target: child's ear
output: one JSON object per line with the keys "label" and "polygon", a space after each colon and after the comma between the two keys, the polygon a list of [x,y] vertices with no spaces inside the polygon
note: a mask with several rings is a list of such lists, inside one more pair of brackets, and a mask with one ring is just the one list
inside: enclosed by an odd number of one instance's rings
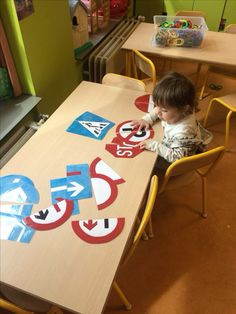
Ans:
{"label": "child's ear", "polygon": [[193,113],[193,109],[190,105],[186,105],[183,109],[183,114],[186,116]]}

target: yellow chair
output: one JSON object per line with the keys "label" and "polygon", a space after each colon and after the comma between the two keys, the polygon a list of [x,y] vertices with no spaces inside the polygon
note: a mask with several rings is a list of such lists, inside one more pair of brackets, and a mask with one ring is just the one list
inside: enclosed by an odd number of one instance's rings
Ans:
{"label": "yellow chair", "polygon": [[225,148],[223,145],[218,147],[192,156],[184,157],[172,163],[167,169],[159,185],[159,189],[158,194],[162,193],[165,191],[177,189],[185,186],[193,182],[196,178],[200,177],[202,185],[202,217],[207,218],[207,177],[214,168],[223,155]]}
{"label": "yellow chair", "polygon": [[226,116],[225,127],[225,146],[227,149],[229,141],[230,121],[232,114],[236,112],[236,92],[231,94],[230,94],[216,98],[211,99],[208,106],[203,125],[206,126],[209,120],[210,113],[212,112],[213,107],[218,106],[223,106],[228,112]]}
{"label": "yellow chair", "polygon": [[21,314],[34,314],[39,313],[54,314],[63,314],[63,311],[58,308],[57,306],[53,306],[42,300],[38,299],[35,298],[20,291],[18,291],[10,287],[3,285],[1,285],[0,304],[0,309],[2,308],[3,309],[12,312],[10,313]]}
{"label": "yellow chair", "polygon": [[[140,239],[145,231],[145,229],[147,225],[150,220],[152,211],[155,203],[158,187],[158,179],[156,175],[152,175],[151,181],[147,200],[143,216],[138,228],[133,238],[131,245],[127,251],[126,251],[122,264],[122,266],[126,264],[129,259],[132,255],[139,242]],[[115,279],[112,286],[115,290],[123,302],[127,310],[130,310],[132,307],[131,303],[130,303],[125,295],[117,283]]]}
{"label": "yellow chair", "polygon": [[106,73],[102,79],[102,84],[129,89],[141,91],[146,91],[146,87],[144,83],[140,80],[136,79],[130,77],[117,74],[113,73]]}
{"label": "yellow chair", "polygon": [[146,90],[151,93],[152,93],[157,81],[156,75],[156,71],[154,63],[140,52],[137,50],[132,50],[132,64],[134,77],[143,81],[146,86]]}
{"label": "yellow chair", "polygon": [[[201,89],[199,98],[200,100],[203,99],[205,90],[209,76],[210,73],[220,74],[221,75],[231,77],[236,77],[236,71],[233,67],[229,66],[217,66],[211,65],[213,66],[208,66],[208,69],[206,74],[205,77],[203,85]],[[236,34],[236,24],[231,24],[227,26],[224,31],[225,33],[229,33]]]}

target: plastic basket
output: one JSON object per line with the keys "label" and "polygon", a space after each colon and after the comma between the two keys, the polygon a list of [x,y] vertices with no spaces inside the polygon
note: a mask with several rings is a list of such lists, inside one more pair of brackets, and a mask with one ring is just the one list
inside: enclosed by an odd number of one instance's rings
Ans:
{"label": "plastic basket", "polygon": [[208,30],[204,17],[188,16],[166,16],[156,15],[153,17],[154,21],[154,35],[152,41],[153,45],[159,47],[171,46],[194,47],[199,47],[203,40],[205,32]]}

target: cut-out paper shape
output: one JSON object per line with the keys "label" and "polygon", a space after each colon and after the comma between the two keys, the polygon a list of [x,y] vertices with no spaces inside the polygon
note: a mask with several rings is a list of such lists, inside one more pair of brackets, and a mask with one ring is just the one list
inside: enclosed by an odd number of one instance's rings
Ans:
{"label": "cut-out paper shape", "polygon": [[[90,175],[89,165],[87,164],[79,164],[77,165],[68,165],[67,168],[67,180],[68,190],[70,189],[70,184],[74,184],[76,183],[81,186],[81,190],[78,194],[73,196],[74,195],[69,196],[69,199],[76,199],[74,198],[81,199],[88,198],[92,197],[92,193]],[[73,185],[71,188],[72,189],[73,189]],[[69,180],[70,183],[68,183]]]}
{"label": "cut-out paper shape", "polygon": [[1,225],[0,232],[0,238],[4,240],[8,240],[26,243],[30,242],[35,232],[33,229],[25,225],[22,220],[23,216],[16,216],[4,213],[0,213],[0,227]]}
{"label": "cut-out paper shape", "polygon": [[31,204],[0,204],[0,212],[3,213],[14,215],[18,215],[23,217],[28,216],[31,214],[32,209],[33,205]]}
{"label": "cut-out paper shape", "polygon": [[108,165],[99,157],[98,157],[94,159],[90,166],[90,171],[94,176],[95,174],[100,175],[98,174],[104,175],[110,178],[117,184],[124,183],[125,181],[121,176]]}
{"label": "cut-out paper shape", "polygon": [[55,228],[61,225],[71,216],[73,208],[73,201],[71,200],[62,200],[57,203],[49,207],[31,215],[24,218],[23,220],[27,226],[37,230],[47,230]]}
{"label": "cut-out paper shape", "polygon": [[93,190],[96,202],[97,205],[99,210],[101,210],[111,205],[116,198],[118,194],[118,192],[116,184],[109,177],[101,175],[96,175],[96,177],[91,177],[92,182]]}
{"label": "cut-out paper shape", "polygon": [[117,137],[123,142],[125,142],[129,144],[136,144],[142,141],[146,140],[150,138],[153,138],[154,134],[154,130],[150,126],[149,129],[143,129],[139,131],[138,132],[138,128],[135,128],[131,125],[132,121],[124,121],[118,125],[116,129]]}
{"label": "cut-out paper shape", "polygon": [[106,144],[105,149],[111,153],[114,157],[121,158],[133,158],[145,150],[142,149],[137,145],[128,144],[124,142],[122,143],[124,144],[115,144],[117,143]]}
{"label": "cut-out paper shape", "polygon": [[99,157],[98,157],[91,163],[90,168],[91,178],[93,190],[97,206],[98,206],[99,211],[109,206],[116,198],[118,194],[117,185],[126,181],[122,178],[109,166]]}
{"label": "cut-out paper shape", "polygon": [[50,180],[51,196],[52,202],[53,204],[57,203],[57,198],[67,199],[67,177],[62,178],[52,179]]}
{"label": "cut-out paper shape", "polygon": [[[68,199],[67,187],[67,177],[63,177],[65,178],[59,178],[50,180],[51,194],[51,199],[53,204],[57,203],[58,201],[58,199]],[[74,202],[73,208],[72,215],[76,215],[80,213],[79,207],[77,199],[75,199]]]}
{"label": "cut-out paper shape", "polygon": [[34,185],[33,181],[29,178],[23,175],[15,174],[12,175],[0,176],[0,186],[7,184],[11,184],[18,183],[20,184],[18,185],[27,184],[34,186]]}
{"label": "cut-out paper shape", "polygon": [[37,204],[39,201],[39,194],[35,187],[29,184],[28,184],[21,181],[17,183],[12,183],[1,185],[1,191],[0,200],[3,201],[7,202],[24,203],[32,203]]}
{"label": "cut-out paper shape", "polygon": [[115,238],[120,234],[123,229],[125,222],[125,218],[121,217],[123,218],[114,218],[96,219],[82,220],[76,221],[72,221],[72,227],[74,231],[77,235],[79,237],[83,240],[89,243],[93,243],[97,244],[109,242]]}
{"label": "cut-out paper shape", "polygon": [[144,96],[139,96],[135,101],[135,106],[140,110],[144,112],[151,112],[154,108],[154,103],[152,95],[142,95]]}
{"label": "cut-out paper shape", "polygon": [[64,177],[64,178],[51,179],[50,181],[51,195],[52,202],[53,204],[57,203],[57,198],[64,199],[73,199],[74,201],[74,205],[72,213],[72,215],[75,215],[80,213],[78,202],[79,197],[78,195],[83,188],[83,187],[79,185],[76,181],[71,181],[71,176],[69,180],[68,181],[68,177]]}
{"label": "cut-out paper shape", "polygon": [[84,113],[76,118],[71,125],[67,128],[67,132],[69,132],[84,136],[90,137],[95,139],[102,140],[105,136],[109,129],[113,127],[116,124],[102,117],[97,115],[90,112],[84,112]]}

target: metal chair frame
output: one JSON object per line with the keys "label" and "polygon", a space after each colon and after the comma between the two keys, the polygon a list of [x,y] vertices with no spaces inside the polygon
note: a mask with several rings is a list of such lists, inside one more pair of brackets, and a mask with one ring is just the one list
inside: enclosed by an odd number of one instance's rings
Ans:
{"label": "metal chair frame", "polygon": [[[138,244],[140,239],[145,231],[145,229],[150,222],[149,228],[152,228],[151,227],[150,218],[151,220],[151,214],[154,207],[155,202],[158,189],[158,177],[154,174],[151,179],[148,196],[143,216],[136,232],[133,238],[132,243],[128,250],[126,252],[121,266],[125,265],[130,258],[134,252]],[[116,280],[114,280],[112,285],[114,289],[124,304],[127,310],[129,310],[133,307],[122,290],[118,285]],[[150,229],[149,230],[152,232],[152,230]]]}

